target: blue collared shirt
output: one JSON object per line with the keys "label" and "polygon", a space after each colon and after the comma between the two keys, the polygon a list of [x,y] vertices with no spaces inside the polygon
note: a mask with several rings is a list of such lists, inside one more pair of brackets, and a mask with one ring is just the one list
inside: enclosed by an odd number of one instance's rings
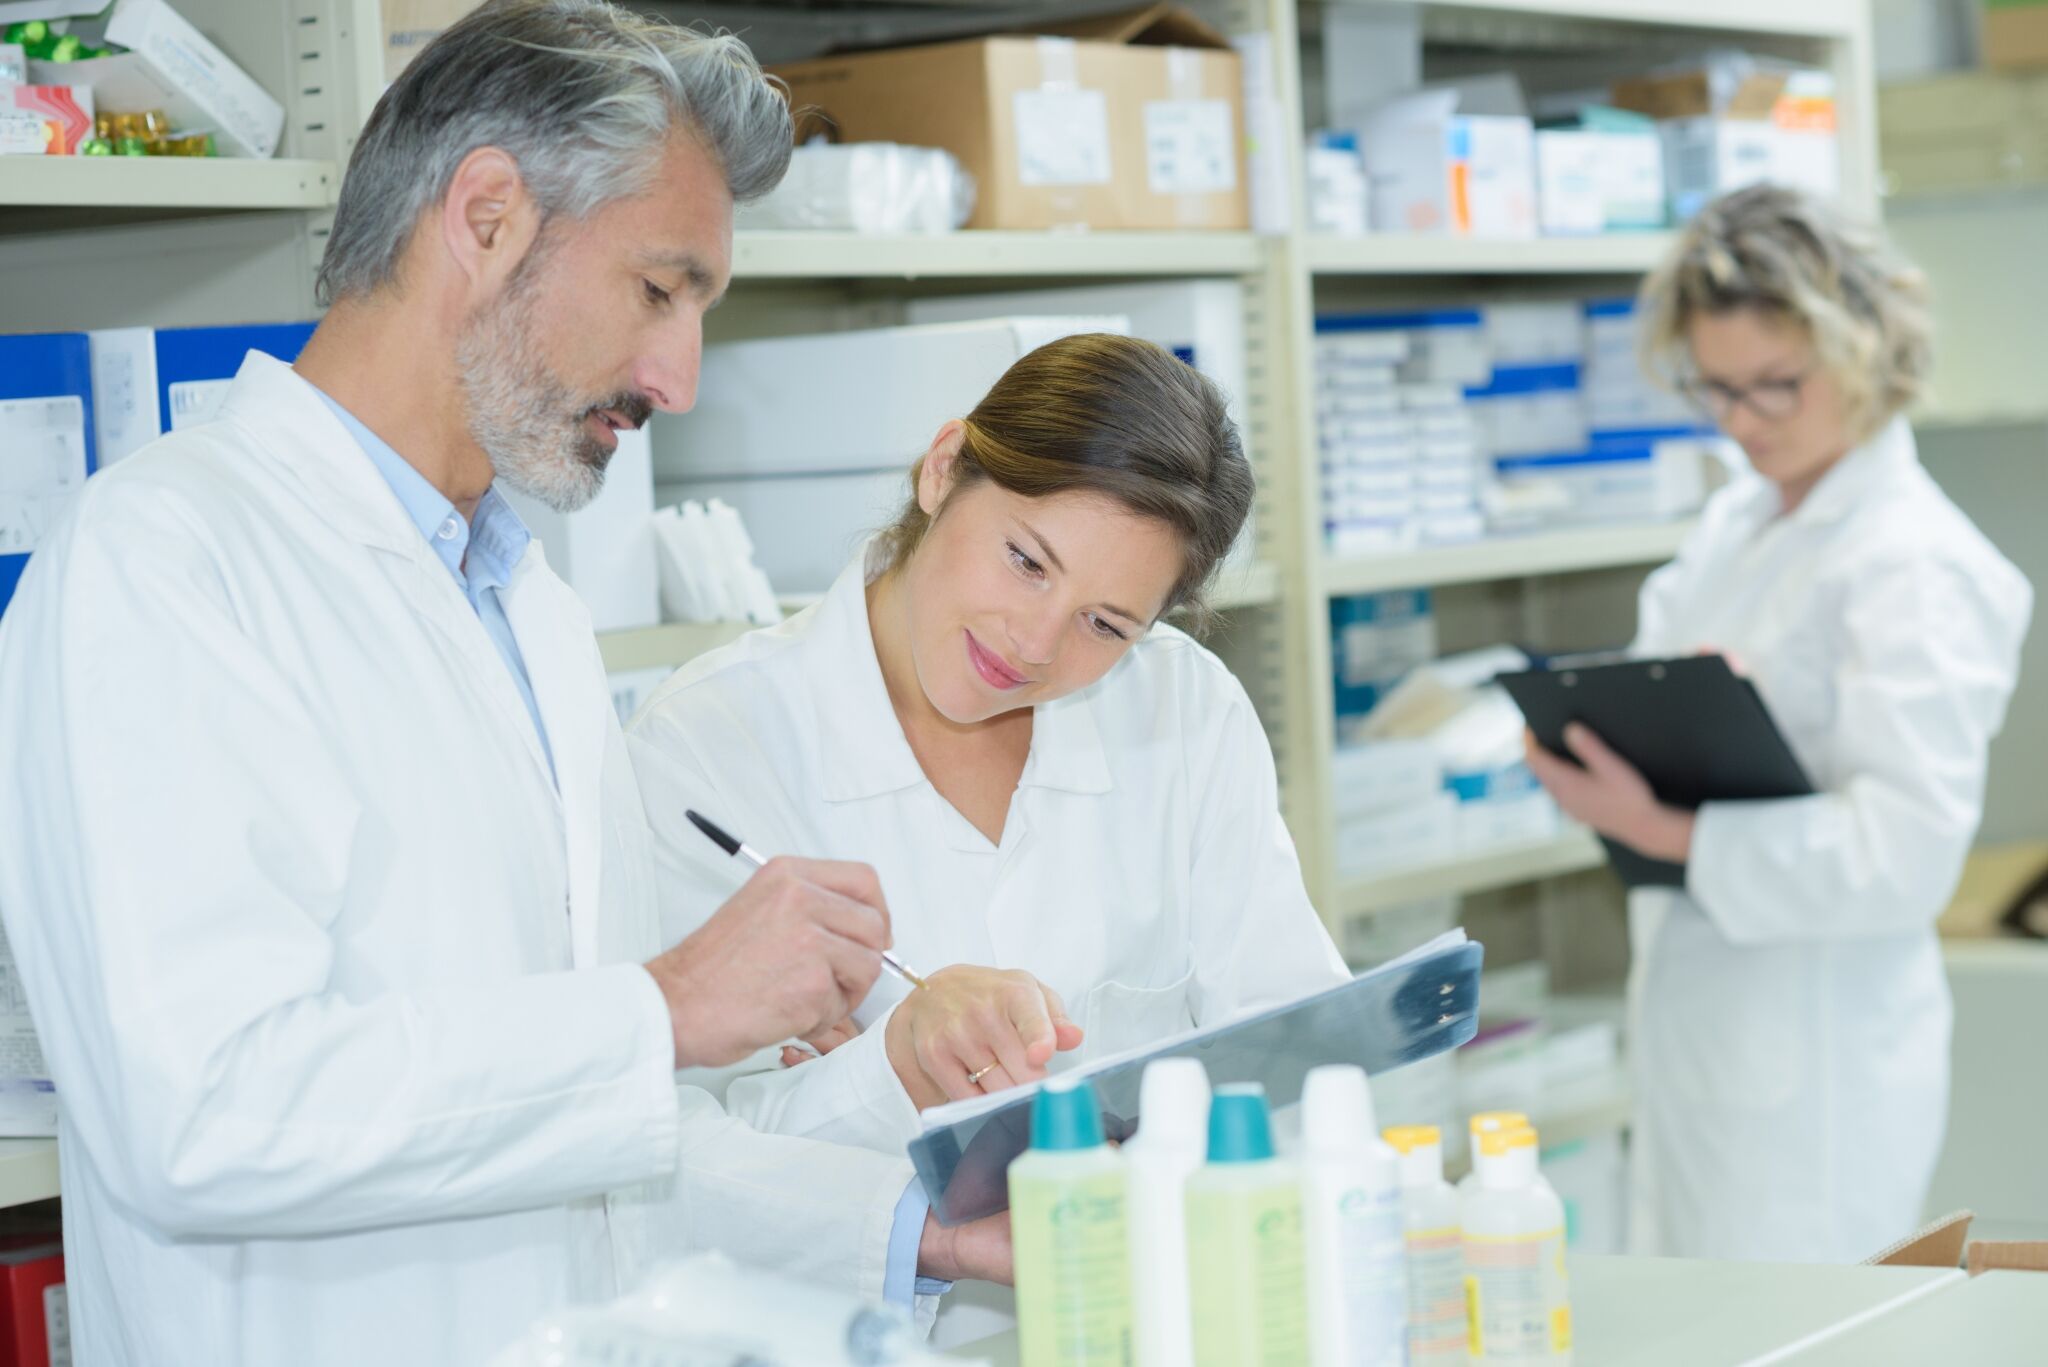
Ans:
{"label": "blue collared shirt", "polygon": [[486,492],[471,520],[465,520],[447,497],[390,446],[324,392],[320,395],[356,440],[464,594],[507,667],[530,716],[553,773],[552,750],[518,643],[498,592],[506,585],[532,539],[529,529],[494,488]]}

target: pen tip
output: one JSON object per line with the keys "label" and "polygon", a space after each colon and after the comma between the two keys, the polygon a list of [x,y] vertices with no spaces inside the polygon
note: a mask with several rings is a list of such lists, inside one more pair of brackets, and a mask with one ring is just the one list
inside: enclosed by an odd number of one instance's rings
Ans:
{"label": "pen tip", "polygon": [[728,855],[736,855],[740,847],[739,842],[717,825],[693,810],[686,809],[685,814],[688,820],[717,845]]}

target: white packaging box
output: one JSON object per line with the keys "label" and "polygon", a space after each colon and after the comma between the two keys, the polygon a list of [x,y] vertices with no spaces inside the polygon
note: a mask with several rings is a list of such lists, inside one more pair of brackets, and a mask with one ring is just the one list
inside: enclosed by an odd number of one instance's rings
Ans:
{"label": "white packaging box", "polygon": [[1582,304],[1568,300],[1552,302],[1523,302],[1486,305],[1481,312],[1496,370],[1507,367],[1583,362],[1587,345]]}
{"label": "white packaging box", "polygon": [[1354,141],[1346,146],[1345,135],[1312,134],[1303,156],[1304,192],[1309,232],[1342,237],[1366,236],[1370,226],[1368,182]]}
{"label": "white packaging box", "polygon": [[1655,229],[1663,225],[1666,217],[1663,144],[1657,131],[1628,132],[1588,129],[1545,129],[1535,133],[1540,228],[1545,235],[1572,236]]}
{"label": "white packaging box", "polygon": [[1433,748],[1424,740],[1392,740],[1337,747],[1332,760],[1334,807],[1340,822],[1352,816],[1362,816],[1434,801],[1443,791],[1442,766]]}
{"label": "white packaging box", "polygon": [[1559,809],[1547,793],[1541,790],[1516,796],[1458,803],[1457,844],[1462,853],[1480,853],[1509,846],[1547,841],[1557,836],[1561,828]]}
{"label": "white packaging box", "polygon": [[1457,803],[1449,794],[1439,792],[1404,809],[1341,820],[1336,831],[1337,863],[1342,877],[1368,877],[1405,868],[1448,861],[1457,855]]}
{"label": "white packaging box", "polygon": [[1318,332],[1314,340],[1315,353],[1319,366],[1326,361],[1364,366],[1397,367],[1409,357],[1409,338],[1405,331],[1395,328],[1372,330]]}
{"label": "white packaging box", "polygon": [[1669,208],[1674,221],[1687,221],[1710,200],[1736,189],[1767,181],[1806,190],[1824,198],[1840,193],[1839,147],[1834,132],[1782,127],[1771,120],[1703,117],[1665,121],[1660,126]]}
{"label": "white packaging box", "polygon": [[266,159],[276,154],[284,123],[283,106],[163,0],[120,0],[105,30],[106,40],[131,49],[129,53],[66,64],[32,64],[32,74],[58,73],[63,82],[91,86],[98,106],[107,110],[164,110],[177,130],[212,132],[220,155]]}
{"label": "white packaging box", "polygon": [[1243,425],[1246,388],[1245,298],[1239,281],[1224,279],[1120,284],[913,299],[907,304],[906,321],[912,324],[966,322],[997,318],[1117,317],[1124,321],[1123,330],[1175,353],[1217,384],[1229,399],[1233,420]]}
{"label": "white packaging box", "polygon": [[643,430],[618,433],[618,447],[610,462],[601,491],[587,506],[573,513],[558,512],[537,500],[500,485],[500,492],[540,543],[550,568],[576,592],[590,612],[594,628],[601,631],[655,626],[661,619],[653,514],[655,508],[650,435]]}
{"label": "white packaging box", "polygon": [[1459,544],[1479,539],[1485,535],[1486,525],[1483,514],[1475,508],[1465,512],[1435,512],[1419,515],[1417,532],[1420,543],[1426,545],[1442,545]]}
{"label": "white packaging box", "polygon": [[1416,486],[1413,498],[1413,505],[1418,515],[1424,518],[1423,536],[1425,540],[1458,540],[1466,538],[1456,528],[1467,524],[1466,515],[1477,513],[1476,488],[1472,483],[1454,486]]}
{"label": "white packaging box", "polygon": [[0,929],[0,1137],[45,1138],[57,1135],[58,1102],[32,1021],[26,991],[4,933]]}
{"label": "white packaging box", "polygon": [[1506,458],[1495,462],[1495,478],[1510,491],[1528,484],[1551,486],[1563,492],[1566,510],[1560,520],[1585,523],[1661,521],[1691,514],[1704,502],[1707,486],[1707,461],[1726,461],[1726,439],[1713,434],[1681,433],[1657,434],[1598,434],[1592,448],[1575,454]]}
{"label": "white packaging box", "polygon": [[1468,392],[1468,408],[1478,428],[1480,450],[1492,457],[1553,454],[1582,451],[1587,447],[1590,436],[1575,363],[1497,367],[1488,386]]}
{"label": "white packaging box", "polygon": [[1354,523],[1325,517],[1325,538],[1329,553],[1339,557],[1363,557],[1398,554],[1414,549],[1419,543],[1419,530],[1412,520],[1404,519],[1398,521],[1375,524]]}
{"label": "white packaging box", "polygon": [[1425,90],[1391,100],[1367,118],[1360,131],[1360,146],[1371,188],[1373,229],[1378,232],[1517,238],[1535,237],[1537,230],[1534,130],[1512,78],[1488,78],[1451,88]]}
{"label": "white packaging box", "polygon": [[1323,421],[1342,421],[1390,416],[1400,411],[1399,395],[1390,387],[1373,390],[1323,392],[1317,399],[1318,418]]}
{"label": "white packaging box", "polygon": [[1045,342],[1084,331],[1129,331],[1122,316],[1001,319],[771,338],[706,347],[697,406],[689,414],[657,419],[652,426],[657,503],[719,497],[738,511],[755,543],[756,563],[784,595],[824,591],[870,533],[891,521],[908,493],[907,472],[947,421],[968,414],[1013,362]]}

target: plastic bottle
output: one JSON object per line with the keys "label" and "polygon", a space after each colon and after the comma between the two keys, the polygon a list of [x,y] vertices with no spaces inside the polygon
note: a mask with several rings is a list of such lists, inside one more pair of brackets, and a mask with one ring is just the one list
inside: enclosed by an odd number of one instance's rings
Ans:
{"label": "plastic bottle", "polygon": [[1408,1307],[1405,1240],[1398,1155],[1378,1137],[1367,1075],[1354,1065],[1316,1067],[1306,1076],[1302,1100],[1303,1146],[1303,1220],[1312,1362],[1318,1367],[1403,1367],[1407,1360]]}
{"label": "plastic bottle", "polygon": [[1132,1345],[1127,1228],[1127,1187],[1123,1161],[1105,1143],[1096,1094],[1087,1080],[1049,1080],[1033,1102],[1031,1146],[1008,1170],[1022,1367],[1128,1367]]}
{"label": "plastic bottle", "polygon": [[[1472,1157],[1472,1167],[1459,1182],[1456,1189],[1461,1196],[1476,1187],[1478,1182],[1477,1156],[1479,1152],[1481,1136],[1486,1132],[1521,1127],[1534,1128],[1530,1119],[1525,1113],[1500,1111],[1475,1113],[1469,1120],[1469,1151]],[[1555,1194],[1548,1180],[1539,1170],[1536,1179],[1539,1185]]]}
{"label": "plastic bottle", "polygon": [[1254,1083],[1217,1088],[1211,1107],[1207,1164],[1188,1180],[1186,1205],[1194,1344],[1198,1367],[1293,1367],[1308,1360],[1299,1173],[1275,1157],[1264,1090]]}
{"label": "plastic bottle", "polygon": [[1469,1357],[1459,1193],[1443,1178],[1440,1130],[1435,1125],[1388,1128],[1384,1138],[1399,1153],[1403,1193],[1409,1300],[1409,1360],[1413,1367],[1463,1367]]}
{"label": "plastic bottle", "polygon": [[1564,1209],[1554,1192],[1539,1180],[1537,1135],[1531,1127],[1519,1127],[1482,1133],[1477,1161],[1478,1184],[1460,1199],[1465,1268],[1470,1360],[1473,1364],[1514,1364],[1518,1367],[1570,1367],[1572,1334],[1565,1255]]}
{"label": "plastic bottle", "polygon": [[1189,1269],[1186,1223],[1186,1181],[1201,1168],[1206,1154],[1210,1091],[1206,1071],[1198,1060],[1180,1058],[1158,1060],[1148,1065],[1141,1082],[1139,1131],[1121,1150],[1128,1174],[1132,1304],[1136,1367],[1192,1367],[1194,1356],[1188,1283]]}

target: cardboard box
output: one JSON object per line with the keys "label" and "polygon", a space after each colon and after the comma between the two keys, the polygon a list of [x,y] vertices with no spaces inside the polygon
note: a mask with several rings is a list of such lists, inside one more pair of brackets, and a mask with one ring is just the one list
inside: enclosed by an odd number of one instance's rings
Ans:
{"label": "cardboard box", "polygon": [[94,107],[92,89],[83,85],[0,84],[0,155],[77,155],[80,144],[93,133]]}
{"label": "cardboard box", "polygon": [[1831,197],[1840,190],[1836,103],[1833,76],[1821,70],[1766,67],[1743,54],[1719,54],[1691,70],[1627,79],[1614,85],[1613,104],[1657,119],[1663,144],[1668,206],[1674,221],[1686,221],[1712,198],[1750,184],[1768,181]]}
{"label": "cardboard box", "polygon": [[654,504],[651,440],[645,430],[621,433],[599,494],[587,505],[572,513],[558,512],[537,500],[500,486],[502,495],[541,544],[549,567],[577,593],[591,614],[593,627],[600,631],[629,629],[656,625],[661,619],[653,522]]}
{"label": "cardboard box", "polygon": [[212,132],[220,155],[268,159],[276,153],[284,124],[283,106],[163,0],[120,0],[105,27],[106,41],[131,49],[128,53],[67,64],[30,63],[36,79],[63,80],[91,87],[101,112],[165,111],[178,131]]}
{"label": "cardboard box", "polygon": [[2020,69],[2048,66],[2048,0],[1983,0],[1981,31],[1982,58],[1985,66],[1994,69]]}
{"label": "cardboard box", "polygon": [[651,427],[658,502],[719,498],[737,509],[755,542],[756,561],[782,594],[825,590],[868,534],[891,521],[907,492],[906,473],[946,421],[968,413],[1013,362],[1043,343],[1078,332],[1129,330],[1121,316],[999,319],[760,339],[705,348],[697,406],[687,415],[657,420]]}
{"label": "cardboard box", "polygon": [[1009,35],[896,50],[849,54],[775,68],[790,89],[799,142],[821,131],[842,142],[883,141],[944,148],[960,160],[978,183],[977,203],[968,228],[1243,229],[1250,223],[1246,187],[1242,61],[1221,35],[1172,5],[1156,4],[1125,13],[1047,29],[1037,36]]}
{"label": "cardboard box", "polygon": [[72,1362],[61,1238],[45,1234],[9,1236],[0,1252],[0,1363],[10,1367],[51,1367]]}
{"label": "cardboard box", "polygon": [[1360,147],[1370,185],[1373,229],[1382,232],[1525,238],[1538,234],[1534,131],[1513,78],[1500,77],[1420,92],[1388,102],[1369,118],[1360,131]]}

